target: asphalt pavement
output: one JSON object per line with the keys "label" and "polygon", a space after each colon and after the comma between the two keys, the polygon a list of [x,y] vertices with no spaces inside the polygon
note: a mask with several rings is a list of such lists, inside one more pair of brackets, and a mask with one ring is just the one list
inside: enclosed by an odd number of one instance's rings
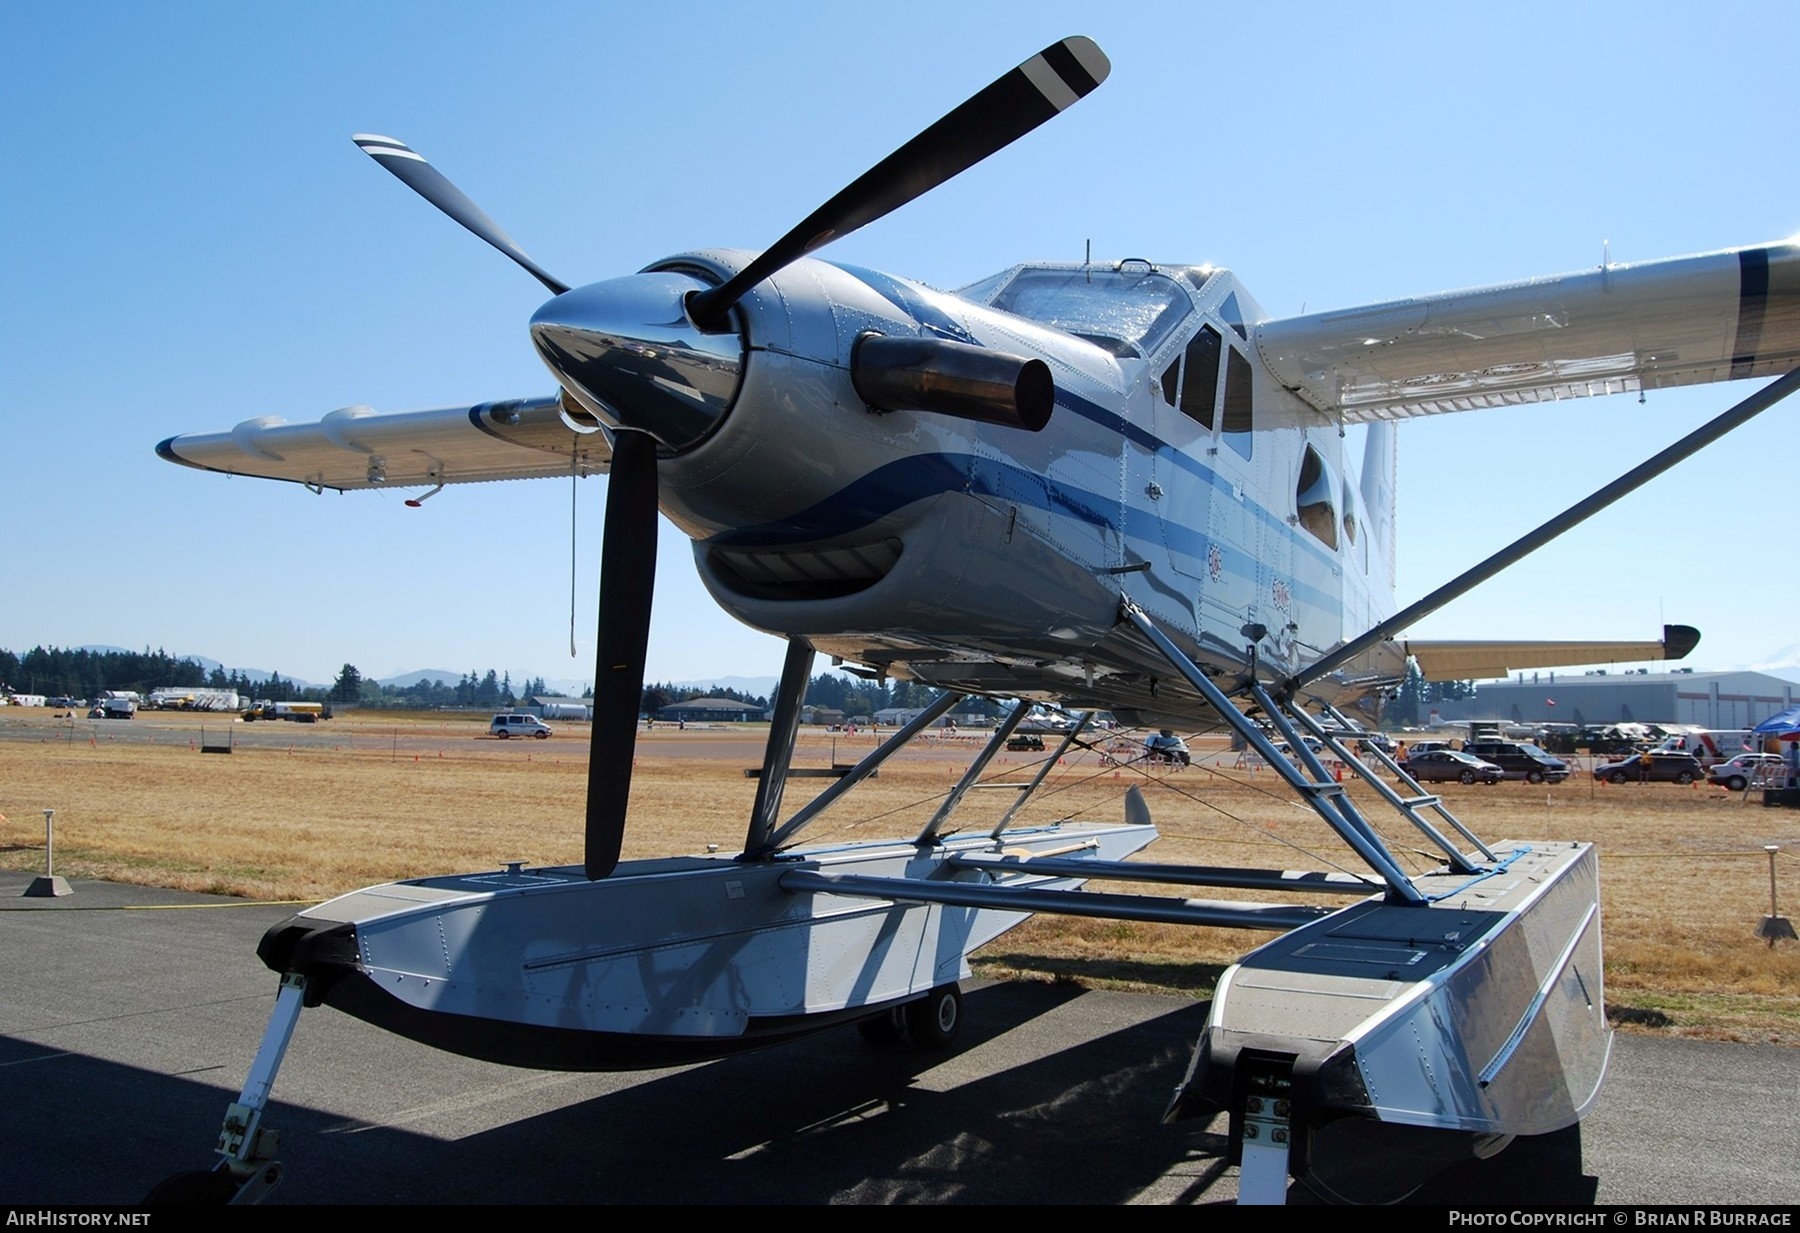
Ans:
{"label": "asphalt pavement", "polygon": [[[837,1030],[793,1045],[696,1066],[606,1076],[522,1071],[437,1053],[324,1008],[303,1013],[266,1119],[281,1131],[286,1176],[270,1203],[748,1203],[1217,1204],[1235,1199],[1237,1170],[1224,1164],[1222,1124],[1158,1121],[1206,1016],[1205,1002],[1021,982],[975,986],[966,995],[964,1035],[948,1054],[866,1044],[854,1030]],[[136,1203],[164,1176],[208,1165],[221,1116],[243,1081],[273,1001],[276,979],[254,956],[257,938],[296,908],[88,881],[60,900],[23,898],[29,875],[0,872],[0,1205]],[[1619,1035],[1598,1110],[1578,1129],[1515,1144],[1497,1157],[1442,1174],[1412,1201],[1463,1206],[1555,1204],[1792,1204],[1800,1201],[1800,1050]]]}

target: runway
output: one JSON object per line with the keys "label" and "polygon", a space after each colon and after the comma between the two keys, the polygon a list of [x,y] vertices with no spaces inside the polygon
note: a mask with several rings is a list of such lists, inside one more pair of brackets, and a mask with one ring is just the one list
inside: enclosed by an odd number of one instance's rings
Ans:
{"label": "runway", "polygon": [[[1222,1124],[1158,1122],[1206,1015],[1205,1002],[1044,984],[987,984],[968,992],[963,1039],[948,1055],[868,1045],[851,1029],[712,1064],[618,1075],[574,1075],[516,1070],[449,1056],[384,1034],[326,1008],[303,1014],[266,1120],[281,1131],[286,1178],[271,1203],[750,1203],[1217,1204],[1235,1199],[1236,1171],[1222,1163]],[[0,1204],[132,1204],[169,1173],[208,1166],[222,1113],[244,1079],[277,983],[253,954],[262,931],[295,908],[88,881],[59,901],[20,898],[30,876],[6,871],[0,877]],[[1411,1201],[1436,1205],[1800,1203],[1800,1050],[1619,1035],[1599,1108],[1578,1131],[1515,1144],[1496,1158],[1444,1174]]]}

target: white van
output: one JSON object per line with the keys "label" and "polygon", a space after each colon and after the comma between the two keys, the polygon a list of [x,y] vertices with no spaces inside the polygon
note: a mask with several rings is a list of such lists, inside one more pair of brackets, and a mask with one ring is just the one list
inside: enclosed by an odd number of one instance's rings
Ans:
{"label": "white van", "polygon": [[535,716],[524,714],[508,714],[495,714],[490,724],[490,735],[505,739],[515,736],[529,736],[541,739],[548,738],[552,733],[552,729]]}

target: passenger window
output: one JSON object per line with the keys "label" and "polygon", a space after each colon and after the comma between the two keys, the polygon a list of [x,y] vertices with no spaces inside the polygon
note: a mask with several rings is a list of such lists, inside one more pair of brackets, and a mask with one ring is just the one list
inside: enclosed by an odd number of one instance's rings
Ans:
{"label": "passenger window", "polygon": [[1297,505],[1300,525],[1329,548],[1335,549],[1338,543],[1336,514],[1333,505],[1331,480],[1323,459],[1310,444],[1305,451],[1296,490]]}
{"label": "passenger window", "polygon": [[1180,410],[1209,431],[1213,429],[1221,342],[1220,334],[1208,324],[1190,341],[1185,356],[1185,379],[1180,394]]}
{"label": "passenger window", "polygon": [[1226,443],[1247,460],[1252,458],[1254,446],[1254,423],[1252,401],[1252,371],[1248,359],[1234,347],[1228,354],[1226,387],[1224,401],[1223,430]]}

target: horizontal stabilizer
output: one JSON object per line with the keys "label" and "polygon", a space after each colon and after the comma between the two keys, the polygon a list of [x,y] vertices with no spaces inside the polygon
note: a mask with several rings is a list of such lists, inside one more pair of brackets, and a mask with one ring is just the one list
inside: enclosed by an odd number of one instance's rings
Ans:
{"label": "horizontal stabilizer", "polygon": [[1416,659],[1426,680],[1490,679],[1503,677],[1514,671],[1595,664],[1674,660],[1682,659],[1700,642],[1699,630],[1686,626],[1665,624],[1663,641],[1617,642],[1575,641],[1455,641],[1405,640],[1401,643],[1407,654]]}
{"label": "horizontal stabilizer", "polygon": [[316,490],[389,488],[591,474],[610,468],[611,445],[585,412],[568,413],[555,396],[414,411],[378,412],[366,407],[343,407],[312,423],[290,424],[272,416],[246,420],[227,432],[179,435],[157,444],[156,453],[165,460],[205,470],[301,483]]}

